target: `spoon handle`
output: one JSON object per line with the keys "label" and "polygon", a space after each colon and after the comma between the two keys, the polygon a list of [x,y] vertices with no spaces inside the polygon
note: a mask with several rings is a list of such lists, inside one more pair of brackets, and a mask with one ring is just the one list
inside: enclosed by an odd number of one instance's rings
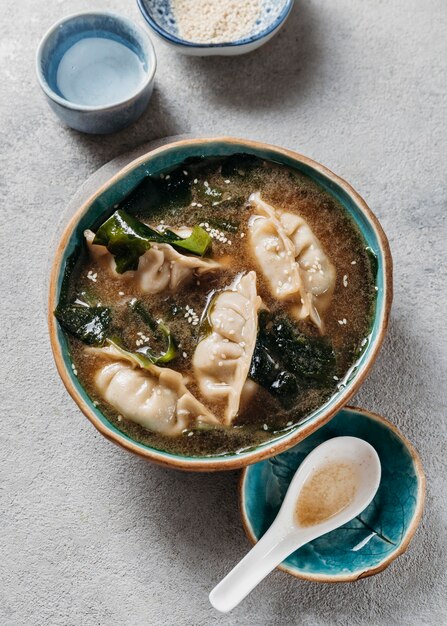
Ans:
{"label": "spoon handle", "polygon": [[214,608],[222,612],[228,612],[236,606],[253,590],[256,585],[290,554],[307,541],[300,542],[295,533],[292,535],[286,532],[280,534],[273,524],[256,545],[251,550],[210,593],[209,599]]}

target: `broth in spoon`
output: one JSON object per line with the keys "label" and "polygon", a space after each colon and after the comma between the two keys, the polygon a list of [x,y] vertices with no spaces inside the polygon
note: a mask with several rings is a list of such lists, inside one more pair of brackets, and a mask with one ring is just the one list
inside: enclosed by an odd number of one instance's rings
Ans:
{"label": "broth in spoon", "polygon": [[295,520],[301,527],[309,527],[327,520],[342,511],[354,500],[358,486],[358,477],[353,466],[347,462],[332,461],[311,474],[304,484],[300,492],[295,509]]}

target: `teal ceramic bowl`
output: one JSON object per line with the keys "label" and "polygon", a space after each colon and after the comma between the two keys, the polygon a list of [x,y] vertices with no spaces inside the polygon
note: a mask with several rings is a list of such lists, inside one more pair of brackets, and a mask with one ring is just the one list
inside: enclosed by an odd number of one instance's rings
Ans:
{"label": "teal ceramic bowl", "polygon": [[[214,471],[240,468],[273,456],[291,447],[331,419],[348,401],[365,379],[378,353],[386,332],[392,297],[392,263],[387,239],[379,223],[366,204],[351,186],[322,165],[294,152],[266,144],[231,138],[189,139],[173,143],[157,149],[133,161],[101,187],[76,213],[66,228],[58,245],[50,277],[49,306],[49,326],[51,343],[58,371],[69,392],[86,416],[104,436],[128,450],[162,465],[192,471]],[[152,448],[135,441],[112,425],[91,400],[72,370],[69,349],[65,335],[56,323],[53,313],[58,301],[67,260],[82,242],[84,230],[100,224],[114,211],[113,207],[129,194],[146,176],[169,171],[190,158],[227,156],[238,153],[246,153],[290,166],[312,178],[344,205],[362,232],[365,242],[377,259],[376,289],[377,297],[373,325],[363,353],[341,382],[337,391],[329,401],[273,440],[240,452],[226,455],[201,457],[181,456]]]}
{"label": "teal ceramic bowl", "polygon": [[306,456],[316,447],[328,439],[339,436],[353,436],[366,440],[375,448],[381,461],[382,475],[379,489],[373,501],[362,514],[347,524],[297,550],[282,563],[279,569],[300,578],[323,582],[348,582],[378,573],[405,551],[416,529],[422,515],[425,493],[425,479],[420,460],[414,448],[395,426],[380,416],[361,409],[347,407],[336,415],[330,422],[296,446],[278,456],[246,468],[241,476],[240,495],[241,514],[245,530],[251,541],[256,542],[267,530],[276,516],[293,475]]}

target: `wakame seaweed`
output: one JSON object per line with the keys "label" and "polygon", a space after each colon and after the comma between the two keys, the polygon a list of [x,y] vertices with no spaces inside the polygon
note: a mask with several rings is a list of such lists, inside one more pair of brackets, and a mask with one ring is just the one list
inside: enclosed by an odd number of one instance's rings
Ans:
{"label": "wakame seaweed", "polygon": [[186,166],[181,166],[167,174],[158,176],[146,176],[136,188],[120,203],[119,208],[129,213],[141,215],[153,216],[154,212],[158,212],[167,207],[178,207],[187,204],[191,201],[191,176],[187,173]]}
{"label": "wakame seaweed", "polygon": [[72,274],[78,261],[79,253],[78,247],[71,256],[67,259],[58,304],[54,312],[55,316],[64,330],[85,343],[91,345],[102,345],[104,342],[111,324],[112,316],[110,308],[97,306],[89,306],[90,302],[85,304],[70,301],[70,282]]}
{"label": "wakame seaweed", "polygon": [[143,346],[135,352],[142,354],[153,364],[159,364],[166,363],[174,359],[177,355],[177,349],[176,342],[169,329],[161,319],[155,320],[150,313],[139,300],[129,303],[130,308],[140,317],[155,335],[159,335],[166,345],[166,348],[158,355],[152,350],[150,346]]}
{"label": "wakame seaweed", "polygon": [[80,304],[65,304],[59,303],[55,311],[55,315],[61,325],[67,332],[88,345],[102,345],[106,339],[112,320],[111,310],[107,307],[96,306],[96,307],[85,306]]}
{"label": "wakame seaweed", "polygon": [[152,243],[169,243],[174,247],[201,256],[205,254],[211,244],[211,238],[205,230],[198,226],[194,226],[189,237],[183,238],[168,230],[161,232],[156,231],[123,210],[118,210],[100,226],[96,233],[93,243],[107,247],[108,251],[114,256],[116,265],[116,272],[121,273],[138,268],[139,257],[149,249]]}
{"label": "wakame seaweed", "polygon": [[221,173],[223,177],[238,176],[242,176],[261,163],[261,160],[257,157],[253,155],[245,153],[237,153],[226,158],[222,164],[221,169]]}
{"label": "wakame seaweed", "polygon": [[378,261],[377,256],[370,246],[367,246],[365,249],[369,259],[372,273],[374,279],[375,281],[377,276],[378,270]]}
{"label": "wakame seaweed", "polygon": [[259,327],[256,343],[249,374],[250,378],[279,398],[284,405],[291,404],[296,401],[303,389],[312,386],[322,386],[330,384],[335,370],[335,355],[331,345],[327,339],[306,336],[302,333],[285,317],[274,319],[266,311],[259,313]]}

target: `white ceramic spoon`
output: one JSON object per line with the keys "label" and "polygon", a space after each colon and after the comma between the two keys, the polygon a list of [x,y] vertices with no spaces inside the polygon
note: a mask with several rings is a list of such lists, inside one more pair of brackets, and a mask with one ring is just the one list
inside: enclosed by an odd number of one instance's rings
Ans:
{"label": "white ceramic spoon", "polygon": [[[211,592],[209,598],[212,605],[221,612],[228,612],[240,603],[254,588],[258,583],[289,555],[305,544],[343,525],[361,513],[373,499],[379,486],[381,475],[381,467],[378,455],[370,444],[359,438],[344,436],[328,440],[313,450],[300,465],[291,482],[278,515],[268,530],[253,548]],[[348,505],[330,518],[310,526],[301,526],[297,520],[295,511],[299,494],[304,484],[315,472],[331,463],[341,463],[350,465],[355,473],[357,486],[354,496]]]}

